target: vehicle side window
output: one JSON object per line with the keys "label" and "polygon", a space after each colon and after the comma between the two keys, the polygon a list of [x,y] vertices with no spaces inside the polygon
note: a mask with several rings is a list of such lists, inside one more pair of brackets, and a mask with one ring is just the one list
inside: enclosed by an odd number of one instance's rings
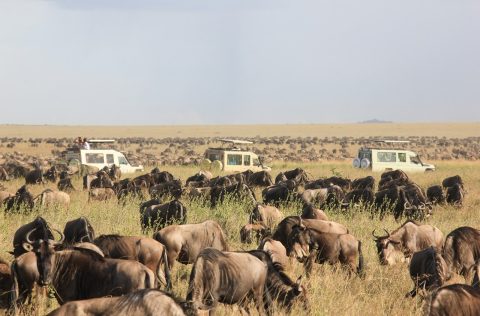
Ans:
{"label": "vehicle side window", "polygon": [[245,155],[243,156],[244,160],[244,166],[250,166],[250,155]]}
{"label": "vehicle side window", "polygon": [[112,154],[106,154],[107,164],[114,164],[114,155]]}
{"label": "vehicle side window", "polygon": [[240,154],[228,154],[227,157],[227,165],[242,165],[242,155]]}
{"label": "vehicle side window", "polygon": [[221,155],[219,154],[209,154],[208,159],[212,161],[218,160],[222,160],[221,157]]}
{"label": "vehicle side window", "polygon": [[377,152],[377,160],[380,162],[396,162],[396,153],[394,152]]}
{"label": "vehicle side window", "polygon": [[86,159],[86,163],[99,164],[103,164],[104,162],[104,154],[100,153],[88,153],[85,155]]}
{"label": "vehicle side window", "polygon": [[398,156],[399,162],[406,162],[406,153],[398,153]]}
{"label": "vehicle side window", "polygon": [[128,162],[125,157],[121,156],[118,156],[118,160],[120,165],[128,165]]}

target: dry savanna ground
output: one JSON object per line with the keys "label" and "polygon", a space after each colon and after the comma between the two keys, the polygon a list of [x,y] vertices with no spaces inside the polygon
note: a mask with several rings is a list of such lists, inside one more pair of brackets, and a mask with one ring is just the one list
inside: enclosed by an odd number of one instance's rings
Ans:
{"label": "dry savanna ground", "polygon": [[[390,267],[379,266],[378,260],[371,234],[372,230],[385,228],[391,230],[399,226],[402,222],[397,222],[390,216],[381,221],[360,209],[346,212],[333,209],[326,211],[330,218],[347,226],[352,234],[361,240],[366,263],[366,278],[362,279],[355,277],[349,279],[342,270],[334,267],[316,265],[312,276],[304,281],[311,304],[311,311],[305,311],[299,306],[294,308],[292,315],[420,315],[422,311],[422,302],[421,298],[407,299],[403,296],[413,287],[409,277],[407,264],[400,264]],[[15,231],[19,226],[30,221],[37,215],[43,215],[55,228],[62,229],[67,221],[83,215],[90,219],[98,235],[103,234],[142,235],[139,223],[138,199],[130,201],[125,205],[120,205],[115,201],[87,203],[87,192],[81,190],[81,180],[76,178],[74,184],[78,191],[71,194],[72,202],[68,209],[39,209],[31,214],[0,215],[0,242],[1,256],[9,260],[13,259],[5,252],[12,249],[12,238]],[[458,174],[464,178],[468,192],[465,205],[461,209],[445,206],[435,208],[433,216],[427,219],[426,223],[437,226],[445,235],[456,227],[467,225],[480,228],[480,162],[451,161],[449,162],[437,162],[438,171],[426,174],[413,174],[411,178],[423,187],[441,183],[442,179],[448,176]],[[213,209],[196,202],[182,199],[188,210],[188,223],[197,223],[211,218],[219,222],[228,236],[228,241],[232,250],[253,249],[256,244],[246,245],[240,243],[239,236],[240,227],[247,222],[250,209],[245,203],[227,202]],[[326,177],[335,174],[354,178],[368,175],[368,171],[352,169],[349,162],[338,162],[297,164],[274,162],[272,174],[276,175],[279,171],[300,167],[306,169],[313,178]],[[181,297],[185,297],[191,266],[176,264],[172,270],[174,293]],[[161,167],[183,180],[199,170],[194,166]],[[287,271],[293,279],[303,274],[302,265],[292,261]],[[289,204],[280,208],[285,216],[300,213],[300,205]],[[221,306],[217,312],[222,315],[229,315],[239,313],[237,309],[227,306]],[[13,192],[24,182],[19,180],[3,183],[9,191]],[[48,307],[45,300],[41,306],[35,308],[37,312],[53,309],[57,303],[50,299]],[[48,187],[55,187],[51,184],[46,186],[34,186],[30,189],[36,194]],[[277,310],[275,314],[282,315],[283,311]],[[453,281],[463,281],[458,276]],[[374,174],[378,181],[380,174]],[[255,193],[260,197],[260,190]]]}

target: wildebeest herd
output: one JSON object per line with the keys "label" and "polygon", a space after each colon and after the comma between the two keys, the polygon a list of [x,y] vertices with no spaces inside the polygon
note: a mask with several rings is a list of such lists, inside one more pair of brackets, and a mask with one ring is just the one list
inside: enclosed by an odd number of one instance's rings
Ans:
{"label": "wildebeest herd", "polygon": [[[365,278],[367,273],[362,247],[367,241],[357,239],[345,225],[328,219],[327,211],[350,212],[360,209],[380,219],[390,215],[402,223],[396,230],[379,235],[372,230],[380,264],[389,265],[407,261],[414,287],[406,297],[420,295],[425,298],[425,314],[430,315],[476,315],[480,309],[480,231],[472,227],[460,227],[445,235],[437,228],[420,222],[435,214],[435,204],[446,204],[461,208],[467,191],[460,175],[447,178],[440,184],[424,189],[400,171],[384,172],[378,183],[370,176],[353,180],[337,176],[312,180],[308,173],[299,168],[282,172],[274,178],[267,172],[247,172],[215,177],[208,172],[202,171],[188,178],[184,183],[168,172],[155,168],[151,172],[132,178],[123,179],[114,166],[83,177],[83,183],[90,203],[115,199],[121,204],[132,198],[142,201],[139,207],[139,225],[145,233],[153,237],[110,235],[96,236],[94,226],[85,216],[66,222],[63,231],[52,227],[42,216],[18,228],[13,238],[11,253],[15,259],[11,262],[0,262],[0,305],[13,312],[23,312],[25,304],[31,302],[34,290],[40,295],[48,287],[60,306],[50,315],[195,315],[207,310],[213,313],[219,304],[235,305],[246,313],[253,304],[260,314],[272,314],[279,310],[288,313],[295,306],[300,306],[305,313],[312,310],[312,300],[301,280],[311,277],[315,263],[339,266],[347,278]],[[26,183],[14,193],[0,191],[1,202],[7,214],[22,212],[26,213],[59,206],[68,207],[70,200],[69,194],[75,190],[68,171],[52,168],[50,174],[36,171],[25,176]],[[239,224],[240,240],[245,243],[259,245],[253,250],[234,250],[229,244],[221,225],[213,220],[187,225],[188,210],[181,199],[196,200],[214,209],[231,200],[242,200],[249,208],[248,223]],[[186,296],[181,299],[171,294],[177,285],[172,281],[171,270],[175,263],[192,264]],[[58,190],[47,189],[35,197],[30,193],[29,187],[46,181],[56,181]],[[294,259],[304,265],[305,277],[293,278],[287,274],[287,265],[295,264]],[[285,216],[281,210],[286,203],[296,203],[302,206],[297,215]],[[444,285],[454,273],[464,277],[466,284]],[[257,198],[256,190],[261,190],[261,198]]]}

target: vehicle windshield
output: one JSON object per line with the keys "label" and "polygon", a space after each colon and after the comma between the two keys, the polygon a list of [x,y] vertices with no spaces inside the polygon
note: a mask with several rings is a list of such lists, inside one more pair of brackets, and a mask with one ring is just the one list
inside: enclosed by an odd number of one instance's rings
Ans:
{"label": "vehicle windshield", "polygon": [[129,163],[126,157],[124,156],[118,156],[118,160],[120,165],[128,165]]}
{"label": "vehicle windshield", "polygon": [[258,166],[261,165],[259,158],[253,158],[253,164],[254,166]]}
{"label": "vehicle windshield", "polygon": [[418,155],[416,156],[411,156],[410,159],[411,162],[417,164],[423,165],[423,163],[421,161],[419,156]]}

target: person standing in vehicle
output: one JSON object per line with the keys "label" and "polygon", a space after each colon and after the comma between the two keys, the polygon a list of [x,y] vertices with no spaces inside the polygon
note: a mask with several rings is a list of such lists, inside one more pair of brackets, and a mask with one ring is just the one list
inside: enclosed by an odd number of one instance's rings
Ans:
{"label": "person standing in vehicle", "polygon": [[89,150],[90,148],[90,147],[89,143],[88,143],[86,138],[83,138],[83,142],[82,145],[83,149]]}

